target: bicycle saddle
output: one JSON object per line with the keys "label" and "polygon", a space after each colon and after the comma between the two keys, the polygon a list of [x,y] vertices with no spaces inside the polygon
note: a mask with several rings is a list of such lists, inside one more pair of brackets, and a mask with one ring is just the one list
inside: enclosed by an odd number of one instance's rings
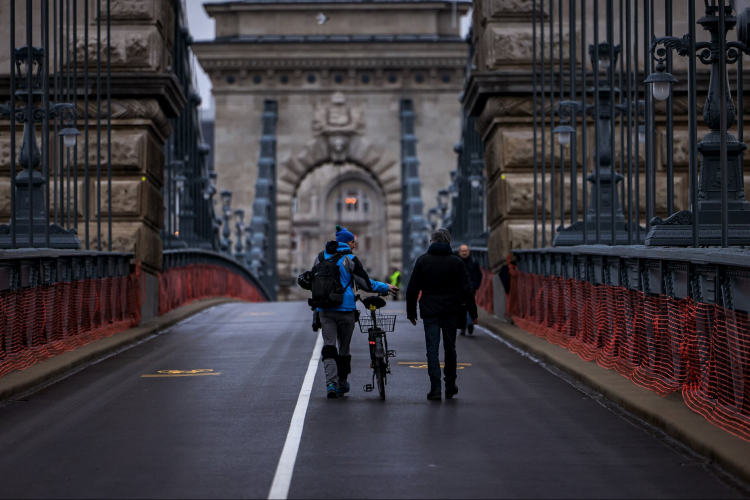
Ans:
{"label": "bicycle saddle", "polygon": [[368,296],[361,300],[364,306],[369,310],[372,305],[377,309],[382,308],[386,306],[386,302],[383,298],[376,296]]}

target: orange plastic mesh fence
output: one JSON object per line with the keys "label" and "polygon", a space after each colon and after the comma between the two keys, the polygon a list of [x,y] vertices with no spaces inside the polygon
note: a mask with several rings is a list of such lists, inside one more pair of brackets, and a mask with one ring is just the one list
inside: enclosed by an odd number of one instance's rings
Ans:
{"label": "orange plastic mesh fence", "polygon": [[482,281],[480,286],[475,295],[477,306],[494,315],[494,303],[492,281],[493,275],[491,271],[481,267],[482,275]]}
{"label": "orange plastic mesh fence", "polygon": [[570,350],[583,359],[616,371],[638,385],[664,396],[679,391],[688,406],[714,424],[750,442],[750,319],[746,313],[734,311],[710,304],[696,303],[691,298],[677,299],[662,295],[655,296],[617,286],[601,285],[553,276],[541,276],[524,273],[511,266],[511,289],[506,312],[520,328]]}
{"label": "orange plastic mesh fence", "polygon": [[252,282],[222,266],[207,264],[193,264],[168,270],[160,274],[159,309],[159,314],[162,315],[176,308],[201,299],[217,297],[229,297],[252,302],[266,301],[259,289]]}
{"label": "orange plastic mesh fence", "polygon": [[0,378],[11,371],[27,368],[36,363],[138,325],[141,317],[139,273],[136,266],[136,272],[127,276],[54,283],[49,285],[0,292]]}

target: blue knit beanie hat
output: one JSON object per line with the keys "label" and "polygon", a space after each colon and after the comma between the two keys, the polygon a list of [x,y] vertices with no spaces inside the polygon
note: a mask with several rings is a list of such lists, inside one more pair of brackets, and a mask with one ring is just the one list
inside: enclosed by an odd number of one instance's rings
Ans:
{"label": "blue knit beanie hat", "polygon": [[355,238],[353,234],[345,228],[342,228],[339,224],[336,227],[336,241],[342,243],[347,243],[354,240]]}

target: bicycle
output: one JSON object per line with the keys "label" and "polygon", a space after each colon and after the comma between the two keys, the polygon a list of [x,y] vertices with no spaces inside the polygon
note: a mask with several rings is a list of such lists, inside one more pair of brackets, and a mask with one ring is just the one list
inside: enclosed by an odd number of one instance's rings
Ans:
{"label": "bicycle", "polygon": [[380,293],[376,296],[369,296],[362,299],[359,295],[355,296],[369,311],[369,317],[357,317],[361,333],[367,333],[371,358],[371,367],[373,371],[373,383],[364,385],[364,392],[373,392],[376,385],[381,399],[385,401],[386,393],[387,375],[391,373],[389,359],[396,356],[396,350],[388,350],[386,332],[394,332],[396,315],[385,315],[378,313],[379,309],[385,307],[386,303],[382,296],[386,296],[390,293]]}

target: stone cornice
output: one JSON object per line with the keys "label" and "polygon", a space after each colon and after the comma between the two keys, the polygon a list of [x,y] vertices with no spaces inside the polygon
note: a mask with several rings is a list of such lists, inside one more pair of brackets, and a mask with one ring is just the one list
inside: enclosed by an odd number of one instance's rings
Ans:
{"label": "stone cornice", "polygon": [[[453,2],[449,0],[426,0],[396,1],[392,0],[368,1],[336,0],[324,2],[320,1],[308,1],[270,0],[253,2],[231,1],[211,3],[205,4],[205,9],[210,17],[220,13],[231,13],[273,9],[274,10],[317,10],[324,8],[331,10],[369,10],[378,9],[383,10],[426,9],[433,10],[437,9],[446,10],[452,8]],[[454,3],[460,12],[466,12],[471,8],[472,2],[465,0],[458,0]]]}
{"label": "stone cornice", "polygon": [[431,68],[435,67],[448,68],[462,68],[466,66],[466,59],[459,57],[438,57],[432,58],[428,57],[412,58],[372,58],[366,59],[346,57],[339,58],[292,58],[288,59],[282,58],[257,58],[249,59],[243,58],[201,59],[201,65],[206,72],[221,70],[264,69],[288,69],[337,68],[367,68],[371,69],[382,68]]}
{"label": "stone cornice", "polygon": [[[112,73],[111,84],[111,95],[113,99],[155,99],[168,119],[178,116],[186,104],[186,97],[183,92],[182,87],[176,77],[170,73],[153,74],[145,73]],[[9,98],[10,90],[10,78],[6,75],[0,77],[0,100],[4,101]],[[82,100],[85,93],[83,76],[78,73],[78,99]],[[89,96],[96,96],[96,79],[93,73],[89,77]],[[102,97],[106,100],[106,82],[103,76],[102,81]]]}
{"label": "stone cornice", "polygon": [[[472,72],[467,85],[462,100],[463,108],[472,116],[478,116],[482,113],[489,98],[499,96],[530,96],[533,92],[531,71],[518,70],[514,71],[480,72]],[[687,75],[685,71],[675,71],[674,75],[680,83],[674,85],[675,105],[675,112],[679,104],[679,96],[687,96]],[[698,101],[708,88],[709,76],[708,71],[699,71],[697,75]],[[587,83],[590,88],[593,83],[593,76],[589,73]],[[566,73],[564,80],[566,84],[564,92],[567,93],[568,77]],[[641,81],[645,78],[641,73],[636,80]],[[746,78],[750,80],[750,71],[748,69]],[[657,114],[659,109],[664,104],[657,104]],[[579,92],[581,83],[578,79]],[[731,74],[729,79],[736,78]]]}
{"label": "stone cornice", "polygon": [[463,95],[462,103],[466,111],[472,116],[479,116],[482,112],[489,97],[500,95],[530,95],[533,89],[531,85],[532,77],[531,72],[523,71],[500,71],[496,72],[472,72]]}

